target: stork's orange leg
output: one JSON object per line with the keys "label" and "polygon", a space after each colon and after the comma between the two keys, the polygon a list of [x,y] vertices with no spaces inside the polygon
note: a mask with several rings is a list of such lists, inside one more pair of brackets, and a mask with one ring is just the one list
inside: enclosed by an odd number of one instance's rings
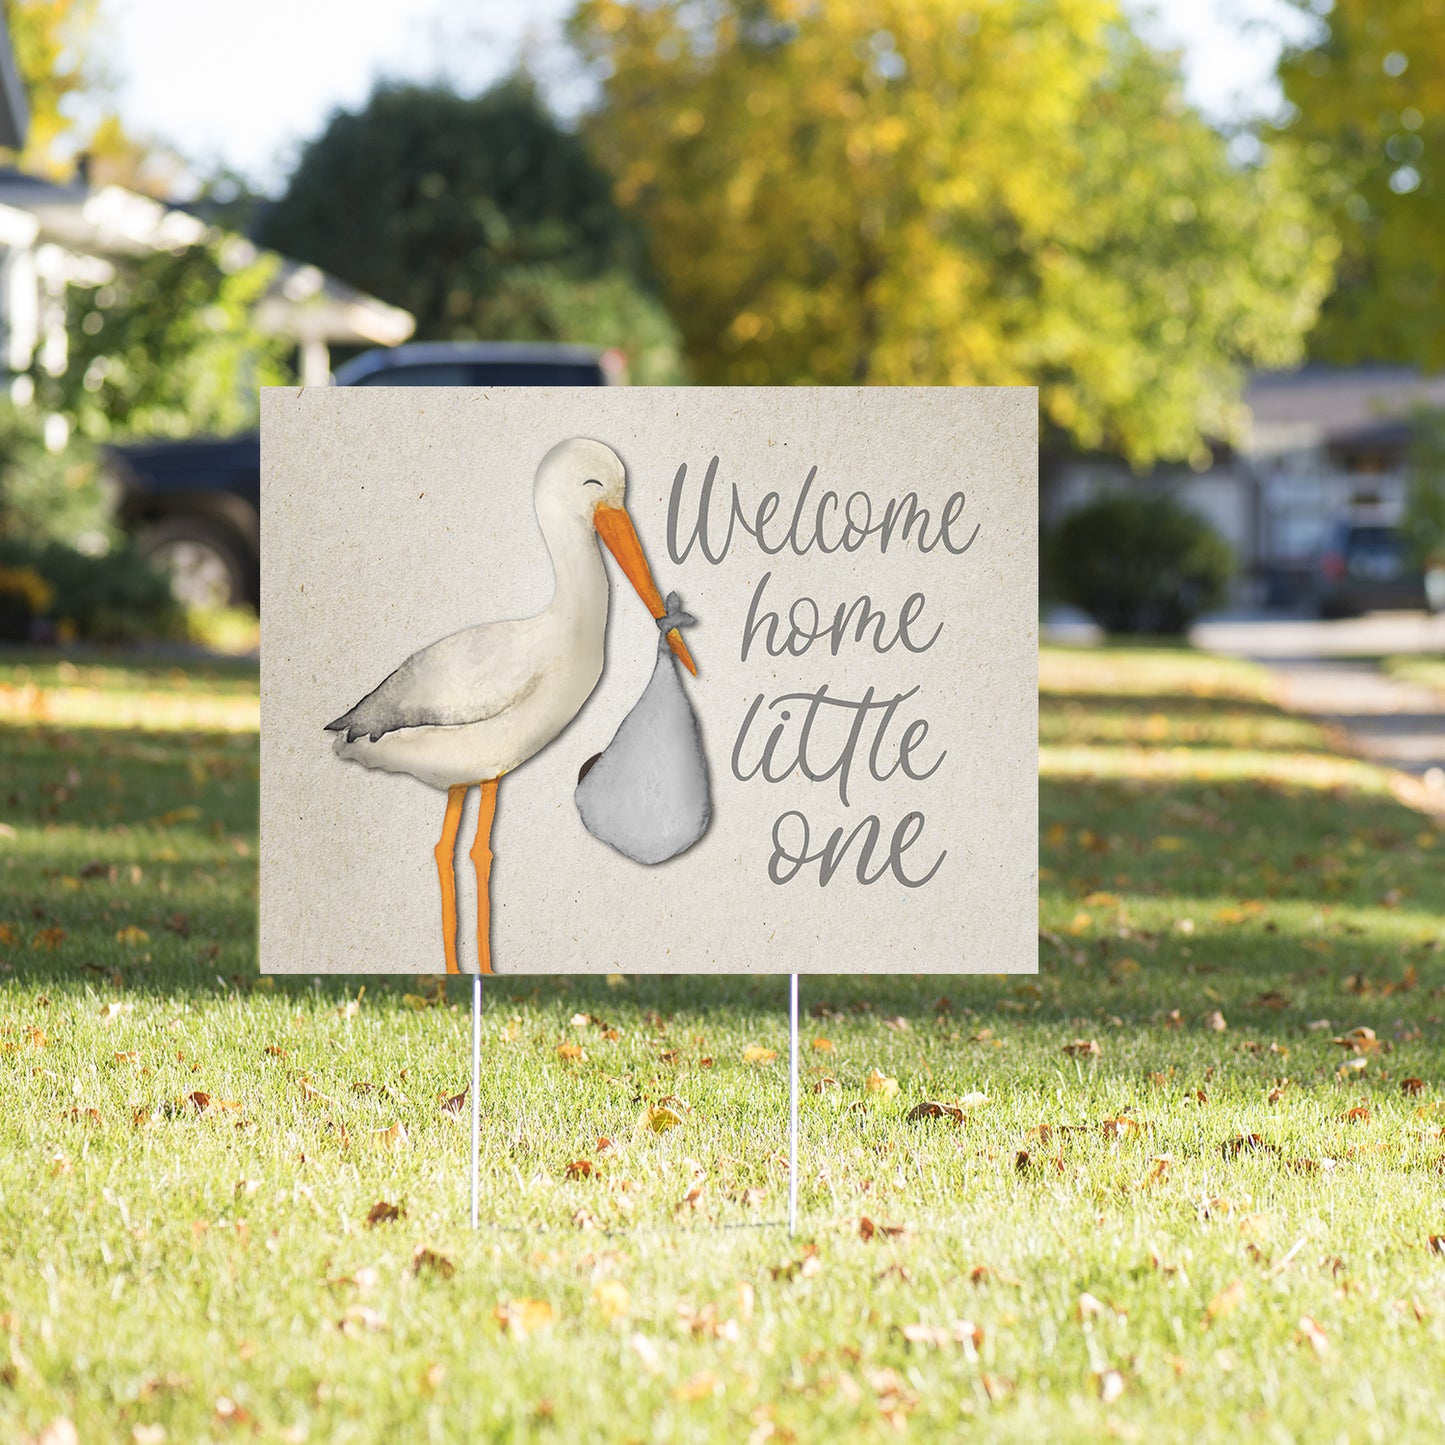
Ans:
{"label": "stork's orange leg", "polygon": [[480,804],[476,837],[470,856],[476,868],[478,921],[478,971],[482,974],[492,974],[490,946],[490,905],[489,882],[493,855],[489,846],[495,814],[499,780],[494,779],[480,783]]}
{"label": "stork's orange leg", "polygon": [[460,826],[467,785],[449,787],[442,836],[434,851],[441,889],[442,913],[446,970],[450,974],[459,972],[456,944],[457,918],[455,868],[455,845]]}

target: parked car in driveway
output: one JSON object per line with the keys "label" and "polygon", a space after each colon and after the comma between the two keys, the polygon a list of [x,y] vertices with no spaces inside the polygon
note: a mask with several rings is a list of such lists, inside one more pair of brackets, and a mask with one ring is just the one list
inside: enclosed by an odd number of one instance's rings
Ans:
{"label": "parked car in driveway", "polygon": [[1406,539],[1398,526],[1369,511],[1342,517],[1334,526],[1317,568],[1316,609],[1321,618],[1345,618],[1377,610],[1423,610],[1429,605],[1424,570],[1412,562]]}
{"label": "parked car in driveway", "polygon": [[[259,529],[260,435],[253,432],[226,439],[191,439],[123,444],[107,448],[107,469],[117,489],[117,518],[141,550],[170,574],[175,595],[188,606],[256,605],[259,600]],[[535,343],[417,343],[366,352],[336,369],[335,384],[353,386],[583,386],[619,384],[625,377],[620,353],[591,347]]]}

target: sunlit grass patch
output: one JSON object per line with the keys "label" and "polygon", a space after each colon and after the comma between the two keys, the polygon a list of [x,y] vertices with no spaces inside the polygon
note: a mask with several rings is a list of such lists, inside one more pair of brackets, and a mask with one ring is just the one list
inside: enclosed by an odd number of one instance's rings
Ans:
{"label": "sunlit grass patch", "polygon": [[1116,698],[1164,697],[1221,698],[1268,703],[1272,700],[1266,671],[1252,663],[1200,653],[1186,648],[1143,645],[1102,648],[1045,647],[1040,655],[1040,688],[1043,695],[1076,692]]}
{"label": "sunlit grass patch", "polygon": [[[1385,658],[1381,664],[1386,672],[1402,681],[1411,682],[1434,688],[1445,694],[1445,656],[1434,657],[1412,654]],[[1445,618],[1438,624],[1442,630],[1442,649],[1445,649]]]}

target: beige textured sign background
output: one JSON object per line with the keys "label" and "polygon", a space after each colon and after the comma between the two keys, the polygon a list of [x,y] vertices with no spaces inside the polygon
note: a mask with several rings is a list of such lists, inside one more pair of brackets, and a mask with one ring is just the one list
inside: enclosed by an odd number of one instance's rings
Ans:
{"label": "beige textured sign background", "polygon": [[[496,972],[1034,972],[1037,956],[1037,556],[1036,397],[1032,389],[378,389],[267,389],[262,406],[261,968],[267,972],[440,972],[443,966],[435,847],[445,795],[413,780],[337,759],[325,728],[418,648],[465,626],[538,612],[551,597],[551,570],[532,506],[533,471],[552,444],[575,435],[606,441],[627,464],[628,504],[661,591],[677,590],[699,624],[686,633],[700,676],[685,679],[708,753],[715,813],[708,833],[685,855],[650,869],[617,854],[584,830],[572,798],[580,764],[604,748],[648,681],[658,649],[655,623],[609,557],[611,596],[603,680],[562,736],[502,781],[494,835],[492,951]],[[965,494],[952,537],[978,536],[962,554],[871,537],[856,551],[765,554],[740,525],[723,562],[669,557],[667,506],[679,466],[687,465],[680,541],[690,537],[701,479],[716,455],[712,542],[716,551],[734,485],[750,520],[769,491],[780,497],[766,540],[784,532],[809,469],[816,467],[803,536],[824,492],[868,493],[875,519],[889,500],[913,491],[936,527],[952,493]],[[914,718],[929,724],[914,770],[946,754],[930,777],[874,779],[869,764],[877,711],[864,723],[843,806],[836,779],[739,780],[731,769],[735,740],[756,696],[771,727],[779,694],[815,690],[843,699],[906,693],[876,755],[880,773],[897,763],[899,735]],[[889,634],[909,594],[924,594],[910,636],[938,640],[925,652],[819,640],[800,656],[740,655],[748,609],[764,573],[771,573],[758,608],[786,619],[794,598],[813,598],[825,619],[864,593],[889,615]],[[858,882],[853,848],[826,887],[814,861],[783,885],[769,880],[775,820],[793,810],[808,819],[810,853],[876,814],[881,830],[869,873],[883,863],[899,820],[916,811],[925,819],[902,864],[916,878],[944,855],[925,886]],[[475,790],[459,843],[461,967],[475,968],[470,848]],[[741,750],[745,769],[756,762],[767,731],[755,723]]]}

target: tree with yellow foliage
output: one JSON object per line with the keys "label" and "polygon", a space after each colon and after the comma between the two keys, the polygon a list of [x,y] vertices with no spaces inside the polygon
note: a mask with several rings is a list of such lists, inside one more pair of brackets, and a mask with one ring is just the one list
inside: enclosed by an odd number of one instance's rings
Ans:
{"label": "tree with yellow foliage", "polygon": [[24,85],[29,109],[29,130],[24,151],[9,155],[21,169],[57,181],[71,176],[82,153],[101,163],[111,179],[134,182],[147,149],[128,137],[115,113],[93,105],[89,123],[78,118],[76,101],[94,98],[102,89],[94,60],[93,45],[100,14],[100,0],[8,0],[3,9],[18,72]]}
{"label": "tree with yellow foliage", "polygon": [[584,131],[617,180],[618,198],[646,221],[658,269],[699,380],[732,383],[1038,384],[1044,424],[1078,446],[1116,450],[1134,462],[1202,454],[1202,439],[1233,434],[1242,366],[1293,363],[1329,283],[1334,243],[1296,184],[1286,155],[1249,169],[1231,162],[1224,140],[1181,100],[1175,68],[1136,38],[1111,0],[652,0],[648,5],[582,0],[570,33],[600,79],[600,100]]}
{"label": "tree with yellow foliage", "polygon": [[1321,359],[1344,363],[1367,361],[1411,362],[1433,370],[1445,366],[1445,264],[1439,243],[1445,216],[1445,9],[1440,0],[1336,0],[1329,6],[1296,1],[1315,17],[1315,34],[1281,58],[1280,76],[1290,108],[1282,133],[1302,148],[1340,232],[1344,247],[1338,287],[1327,303],[1310,348]]}

